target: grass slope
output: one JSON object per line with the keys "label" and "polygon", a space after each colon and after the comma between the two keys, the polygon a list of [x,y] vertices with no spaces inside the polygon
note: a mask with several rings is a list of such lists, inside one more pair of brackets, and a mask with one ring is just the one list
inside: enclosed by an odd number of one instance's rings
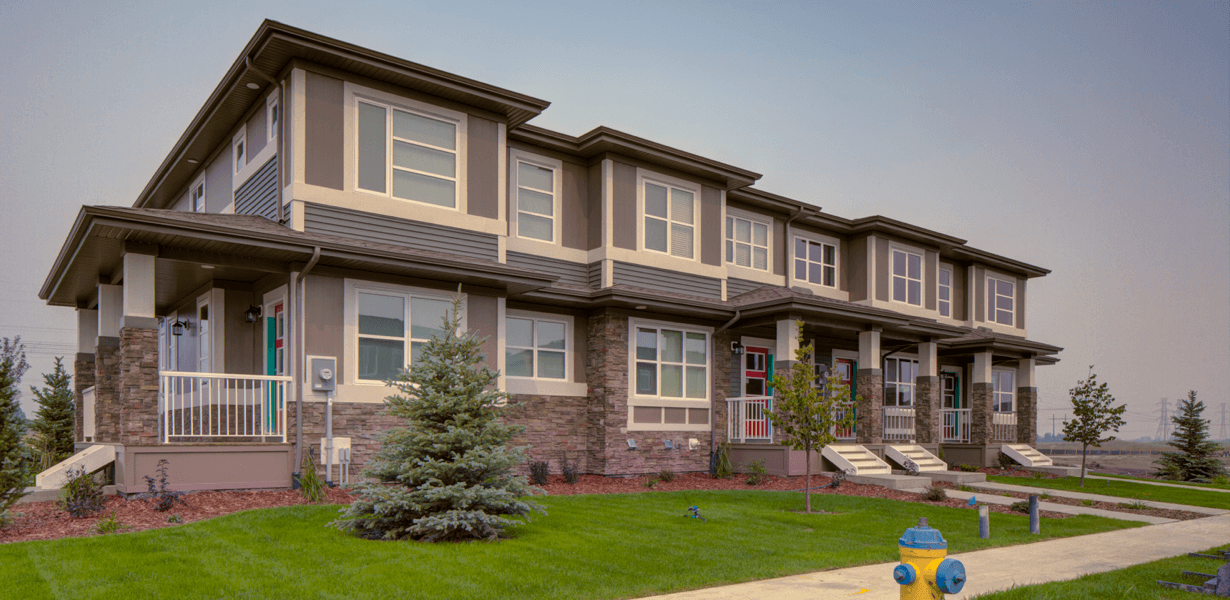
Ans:
{"label": "grass slope", "polygon": [[[1205,582],[1203,578],[1187,577],[1182,575],[1183,570],[1214,574],[1223,562],[1211,559],[1182,556],[1151,562],[1124,569],[1095,574],[1064,582],[1055,582],[1017,588],[1010,590],[977,596],[978,600],[1083,600],[1091,598],[1114,598],[1120,600],[1193,600],[1210,597],[1183,591],[1163,588],[1156,584],[1157,580],[1200,586]],[[1208,554],[1230,549],[1230,546],[1221,546],[1203,553]]]}
{"label": "grass slope", "polygon": [[[812,498],[818,508],[840,514],[800,514],[802,496],[790,492],[712,491],[553,497],[540,499],[550,513],[516,529],[513,538],[498,543],[428,544],[365,541],[324,526],[337,516],[337,506],[290,507],[252,511],[174,528],[90,538],[0,545],[0,563],[8,577],[0,597],[23,598],[370,598],[613,598],[642,596],[854,565],[898,560],[897,538],[922,515],[943,532],[954,552],[1133,527],[1136,523],[1085,516],[1043,522],[1044,537],[1030,536],[1026,516],[993,514],[993,539],[978,539],[976,511],[879,499],[831,495]],[[684,517],[687,505],[698,504],[708,523]]]}
{"label": "grass slope", "polygon": [[1197,490],[1151,485],[1124,480],[1120,481],[1086,479],[1084,488],[1079,487],[1079,477],[1067,477],[1055,479],[1038,479],[1004,476],[988,476],[987,481],[1024,486],[1071,491],[1127,498],[1174,503],[1213,508],[1230,509],[1230,494],[1212,491]]}
{"label": "grass slope", "polygon": [[1118,479],[1138,481],[1152,481],[1160,483],[1199,487],[1217,489],[1230,490],[1230,484],[1202,483],[1156,479],[1137,477],[1125,475],[1107,473],[1091,472],[1089,474]]}

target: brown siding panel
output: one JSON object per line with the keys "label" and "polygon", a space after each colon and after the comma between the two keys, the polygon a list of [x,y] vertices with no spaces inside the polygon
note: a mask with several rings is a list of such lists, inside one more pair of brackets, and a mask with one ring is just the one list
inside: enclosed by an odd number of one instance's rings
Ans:
{"label": "brown siding panel", "polygon": [[225,333],[224,364],[225,372],[229,374],[259,374],[259,366],[253,355],[253,339],[259,327],[246,323],[244,313],[253,303],[253,295],[249,292],[227,289],[224,294],[224,310],[223,325]]}
{"label": "brown siding panel", "polygon": [[603,192],[602,187],[603,183],[601,162],[588,167],[588,194],[586,201],[589,218],[587,225],[588,235],[588,244],[586,249],[590,250],[600,247],[602,243],[603,221],[605,214],[603,208]]}
{"label": "brown siding panel", "polygon": [[773,224],[773,233],[772,237],[773,245],[773,273],[776,275],[784,276],[788,267],[787,253],[786,249],[790,247],[792,240],[786,239],[785,222],[779,219],[774,219]]}
{"label": "brown siding panel", "polygon": [[339,190],[343,189],[344,169],[343,149],[344,143],[343,81],[308,71],[306,75],[305,96],[305,183]]}
{"label": "brown siding panel", "polygon": [[700,228],[701,252],[701,260],[703,264],[718,266],[722,265],[723,235],[723,227],[721,211],[721,192],[717,189],[706,186],[702,188],[699,224]]}
{"label": "brown siding panel", "polygon": [[614,246],[627,249],[636,250],[638,225],[636,221],[637,213],[636,168],[626,164],[614,162],[614,169],[613,186],[614,190],[613,222]]}
{"label": "brown siding panel", "polygon": [[849,249],[848,256],[845,257],[845,264],[849,279],[850,301],[860,301],[868,299],[866,293],[867,285],[867,237],[854,240],[846,245]]}
{"label": "brown siding panel", "polygon": [[497,298],[493,296],[487,296],[470,293],[467,297],[467,326],[479,339],[486,338],[482,345],[481,350],[485,357],[484,365],[493,370],[498,369],[498,327]]}
{"label": "brown siding panel", "polygon": [[562,176],[562,245],[567,248],[589,250],[590,243],[586,236],[590,231],[590,219],[592,215],[587,197],[588,185],[588,171],[586,167],[564,162]]}
{"label": "brown siding panel", "polygon": [[975,305],[974,310],[975,320],[981,322],[986,321],[985,312],[986,300],[985,289],[986,285],[985,278],[985,270],[981,267],[974,266],[975,292],[973,300]]}
{"label": "brown siding panel", "polygon": [[1018,296],[1016,304],[1016,326],[1021,329],[1025,329],[1026,325],[1025,316],[1026,290],[1026,280],[1019,278],[1015,279],[1018,292]]}
{"label": "brown siding panel", "polygon": [[969,320],[966,304],[967,285],[966,276],[966,268],[961,265],[952,265],[953,275],[952,298],[952,317],[959,320]]}
{"label": "brown siding panel", "polygon": [[467,212],[472,215],[480,216],[494,219],[498,218],[498,125],[493,121],[470,115],[468,119],[467,164]]}
{"label": "brown siding panel", "polygon": [[938,283],[938,253],[931,251],[925,251],[924,256],[924,276],[923,280],[924,290],[924,307],[929,310],[936,310],[937,305]]}
{"label": "brown siding panel", "polygon": [[344,308],[344,280],[336,277],[309,275],[305,280],[305,329],[304,348],[307,355],[329,357],[336,357],[338,373],[345,373],[344,354]]}

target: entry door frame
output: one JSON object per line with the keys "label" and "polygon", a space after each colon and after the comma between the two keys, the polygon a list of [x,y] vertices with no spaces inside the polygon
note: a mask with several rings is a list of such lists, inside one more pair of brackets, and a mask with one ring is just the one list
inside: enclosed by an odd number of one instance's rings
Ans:
{"label": "entry door frame", "polygon": [[770,386],[773,369],[772,362],[776,359],[773,354],[776,347],[776,340],[748,337],[741,337],[741,343],[744,349],[744,354],[739,357],[740,389],[740,395],[746,397],[748,374],[747,361],[752,349],[762,350],[765,357],[764,371],[754,371],[754,373],[763,373],[765,384],[762,396],[771,395]]}

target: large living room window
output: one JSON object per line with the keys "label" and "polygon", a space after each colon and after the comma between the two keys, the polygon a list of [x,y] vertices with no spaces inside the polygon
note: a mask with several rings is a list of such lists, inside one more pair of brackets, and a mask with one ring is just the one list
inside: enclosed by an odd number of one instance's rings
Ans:
{"label": "large living room window", "polygon": [[991,276],[987,276],[987,285],[988,309],[987,321],[1009,326],[1014,325],[1015,300],[1015,282]]}
{"label": "large living room window", "polygon": [[918,364],[917,360],[888,358],[884,364],[884,373],[885,389],[883,406],[894,406],[907,407],[914,406],[916,380],[918,369]]}
{"label": "large living room window", "polygon": [[686,259],[695,259],[695,241],[696,193],[675,185],[645,180],[643,184],[644,204],[644,249]]}
{"label": "large living room window", "polygon": [[738,266],[768,271],[769,267],[768,257],[769,239],[769,224],[762,222],[734,216],[727,216],[726,223],[726,262]]}
{"label": "large living room window", "polygon": [[1015,394],[1014,385],[1014,372],[1010,370],[994,370],[992,374],[993,384],[993,412],[1008,413],[1013,412],[1014,408],[1014,398]]}
{"label": "large living room window", "polygon": [[836,245],[800,237],[795,237],[794,252],[794,258],[795,270],[794,279],[821,286],[836,287]]}
{"label": "large living room window", "polygon": [[563,380],[567,379],[568,327],[565,321],[538,317],[508,315],[505,322],[506,358],[506,376],[511,377]]}
{"label": "large living room window", "polygon": [[357,290],[356,294],[357,326],[357,379],[361,381],[380,382],[393,379],[419,356],[422,346],[434,334],[443,336],[442,319],[452,305],[448,300],[383,290]]}
{"label": "large living room window", "polygon": [[922,274],[922,255],[902,250],[894,249],[892,253],[892,300],[916,306],[921,306]]}
{"label": "large living room window", "polygon": [[706,399],[708,395],[708,337],[707,333],[664,327],[642,326],[635,328],[635,394],[641,396],[683,399]]}
{"label": "large living room window", "polygon": [[458,123],[445,118],[360,99],[357,104],[357,188],[361,190],[448,208],[458,208],[459,144]]}

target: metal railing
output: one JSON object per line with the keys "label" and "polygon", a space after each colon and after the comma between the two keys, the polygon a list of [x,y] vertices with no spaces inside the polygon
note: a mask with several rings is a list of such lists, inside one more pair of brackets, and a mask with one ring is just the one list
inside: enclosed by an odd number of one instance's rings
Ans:
{"label": "metal railing", "polygon": [[[835,426],[831,427],[831,431],[837,441],[847,442],[855,440],[856,435],[854,425],[846,427]],[[855,406],[853,402],[841,402],[834,410],[834,420],[839,421],[847,414],[855,413]]]}
{"label": "metal railing", "polygon": [[969,443],[971,439],[970,435],[971,409],[942,409],[941,413],[942,421],[942,441],[952,443]]}
{"label": "metal railing", "polygon": [[771,442],[773,438],[773,425],[768,416],[773,407],[773,396],[750,396],[747,397],[728,398],[728,427],[727,438],[730,442],[739,443],[745,443],[750,440],[765,441]]}
{"label": "metal railing", "polygon": [[262,442],[274,437],[285,442],[286,422],[285,404],[291,378],[286,376],[239,375],[162,371],[160,375],[159,411],[161,419],[163,443],[184,438],[260,438]]}
{"label": "metal railing", "polygon": [[1015,442],[1017,421],[1017,416],[1015,412],[994,412],[992,416],[992,441],[999,442]]}
{"label": "metal railing", "polygon": [[915,439],[915,409],[908,407],[883,407],[884,440],[905,441]]}

